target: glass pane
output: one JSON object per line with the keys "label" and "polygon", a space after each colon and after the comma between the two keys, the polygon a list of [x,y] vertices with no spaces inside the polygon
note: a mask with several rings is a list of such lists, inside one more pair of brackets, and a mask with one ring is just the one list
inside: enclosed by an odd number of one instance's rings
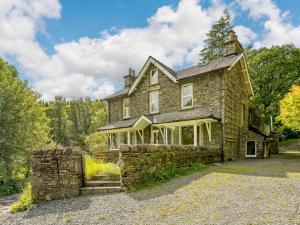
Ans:
{"label": "glass pane", "polygon": [[127,132],[122,132],[120,135],[120,144],[127,144],[128,142]]}
{"label": "glass pane", "polygon": [[154,92],[150,93],[150,99],[151,105],[150,104],[151,109],[150,107],[150,112],[158,112],[159,110],[159,97],[158,92]]}
{"label": "glass pane", "polygon": [[183,96],[184,96],[192,95],[192,85],[187,86],[183,87]]}
{"label": "glass pane", "polygon": [[167,136],[168,144],[172,144],[172,129],[168,128],[167,129]]}
{"label": "glass pane", "polygon": [[117,149],[118,147],[117,138],[117,134],[116,133],[112,133],[111,136],[111,149]]}
{"label": "glass pane", "polygon": [[192,97],[190,96],[186,97],[183,97],[182,102],[182,107],[187,107],[192,106]]}
{"label": "glass pane", "polygon": [[156,70],[152,70],[151,72],[150,79],[150,83],[153,84],[157,84],[158,82],[158,71]]}
{"label": "glass pane", "polygon": [[190,145],[194,144],[194,127],[190,126],[186,127],[182,127],[182,144],[185,145]]}
{"label": "glass pane", "polygon": [[174,142],[173,140],[174,143],[172,144],[177,144],[178,146],[179,142],[179,127],[175,127],[174,132],[173,130],[173,134]]}
{"label": "glass pane", "polygon": [[255,153],[255,141],[247,141],[247,155],[253,155],[254,157]]}
{"label": "glass pane", "polygon": [[158,92],[152,92],[150,96],[151,96],[151,102],[158,102]]}

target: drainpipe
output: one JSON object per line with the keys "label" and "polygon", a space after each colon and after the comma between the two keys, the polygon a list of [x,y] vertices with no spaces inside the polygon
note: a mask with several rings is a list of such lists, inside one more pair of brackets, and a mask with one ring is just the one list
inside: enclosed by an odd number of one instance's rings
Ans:
{"label": "drainpipe", "polygon": [[221,126],[221,148],[222,158],[222,162],[224,162],[224,107],[225,103],[224,100],[225,94],[223,97],[224,90],[224,86],[222,77],[223,71],[223,70],[219,72],[220,78],[220,89],[221,87],[220,94],[220,110]]}

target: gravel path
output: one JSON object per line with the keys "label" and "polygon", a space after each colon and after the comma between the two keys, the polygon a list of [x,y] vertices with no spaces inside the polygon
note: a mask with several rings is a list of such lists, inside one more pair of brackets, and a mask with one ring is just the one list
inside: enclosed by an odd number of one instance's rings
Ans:
{"label": "gravel path", "polygon": [[273,159],[259,160],[244,160],[222,164],[218,166],[213,166],[204,171],[180,178],[174,180],[158,187],[143,190],[128,194],[124,193],[101,196],[86,196],[58,201],[54,201],[39,205],[27,212],[14,214],[7,213],[0,218],[0,224],[32,224],[36,225],[59,224],[185,224],[243,224],[248,225],[253,224],[300,224],[300,158],[291,158],[287,159],[278,157]]}

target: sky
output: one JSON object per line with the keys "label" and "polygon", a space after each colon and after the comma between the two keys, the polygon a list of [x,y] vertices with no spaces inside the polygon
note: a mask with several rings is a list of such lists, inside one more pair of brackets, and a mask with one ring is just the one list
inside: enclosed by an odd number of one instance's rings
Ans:
{"label": "sky", "polygon": [[198,53],[204,46],[205,35],[226,9],[230,11],[233,19],[232,23],[239,40],[244,46],[251,45],[255,48],[266,47],[291,43],[300,48],[300,0],[143,0],[109,0],[0,0],[0,56],[18,69],[21,79],[27,80],[32,88],[41,94],[43,100],[53,100],[54,96],[61,95],[68,99],[84,97],[102,98],[122,88],[124,84],[123,76],[127,74],[129,66],[139,72],[147,59],[151,55],[176,70],[197,64],[199,59]]}

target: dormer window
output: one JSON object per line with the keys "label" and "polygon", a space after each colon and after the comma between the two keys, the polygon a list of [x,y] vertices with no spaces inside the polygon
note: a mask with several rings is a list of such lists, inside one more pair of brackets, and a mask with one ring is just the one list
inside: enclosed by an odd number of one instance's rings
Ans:
{"label": "dormer window", "polygon": [[187,85],[183,85],[181,89],[181,108],[183,109],[188,108],[192,108],[193,106],[193,84],[185,84]]}
{"label": "dormer window", "polygon": [[123,118],[125,119],[130,118],[130,98],[127,98],[123,99]]}
{"label": "dormer window", "polygon": [[150,72],[150,85],[153,85],[158,84],[158,69],[152,69]]}

